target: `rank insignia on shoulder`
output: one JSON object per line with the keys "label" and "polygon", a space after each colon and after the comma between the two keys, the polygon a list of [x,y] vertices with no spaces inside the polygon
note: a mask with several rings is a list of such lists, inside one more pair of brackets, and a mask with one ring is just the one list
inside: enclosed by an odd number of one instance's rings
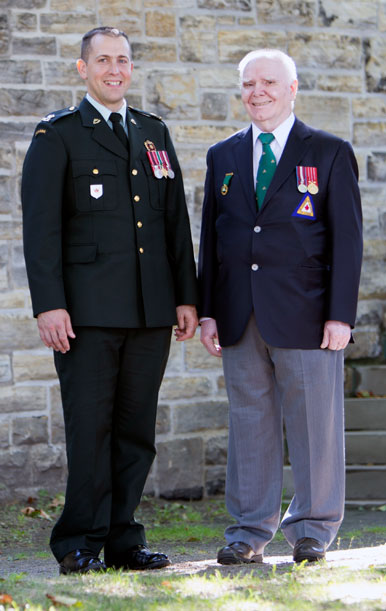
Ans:
{"label": "rank insignia on shoulder", "polygon": [[292,214],[292,216],[305,217],[315,219],[314,204],[311,195],[307,193],[302,199],[300,203]]}
{"label": "rank insignia on shoulder", "polygon": [[41,129],[37,129],[34,134],[35,137],[39,135],[40,134],[44,134],[48,131],[45,129],[39,128]]}
{"label": "rank insignia on shoulder", "polygon": [[223,196],[227,195],[229,188],[230,182],[234,174],[233,172],[229,172],[231,173],[226,173],[224,177],[223,182],[221,189],[221,193]]}
{"label": "rank insignia on shoulder", "polygon": [[48,122],[55,117],[55,114],[49,114],[47,115],[40,120],[47,122]]}

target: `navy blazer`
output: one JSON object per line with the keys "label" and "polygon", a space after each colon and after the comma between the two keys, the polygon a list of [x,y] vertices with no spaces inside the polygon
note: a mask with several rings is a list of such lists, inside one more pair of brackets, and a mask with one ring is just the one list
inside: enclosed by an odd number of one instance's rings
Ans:
{"label": "navy blazer", "polygon": [[[220,343],[224,347],[236,343],[242,334],[253,311],[262,337],[269,345],[285,348],[317,349],[321,344],[325,320],[338,320],[354,326],[356,312],[362,255],[362,220],[357,165],[351,145],[346,141],[325,132],[313,129],[296,119],[268,190],[261,210],[257,211],[253,170],[251,126],[212,146],[208,151],[199,261],[199,280],[201,295],[201,315],[216,318]],[[310,196],[311,214],[301,214],[303,198],[310,194],[301,194],[297,187],[296,166],[317,167],[319,193]],[[221,188],[226,182],[229,189]]]}

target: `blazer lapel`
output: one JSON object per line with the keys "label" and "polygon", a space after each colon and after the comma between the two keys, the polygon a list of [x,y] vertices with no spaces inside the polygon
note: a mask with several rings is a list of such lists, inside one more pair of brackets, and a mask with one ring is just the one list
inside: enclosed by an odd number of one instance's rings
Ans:
{"label": "blazer lapel", "polygon": [[92,138],[102,146],[111,152],[127,160],[129,157],[129,153],[97,110],[85,99],[83,99],[79,107],[83,125],[93,129]]}
{"label": "blazer lapel", "polygon": [[145,155],[145,149],[141,131],[142,127],[140,123],[137,120],[134,114],[130,112],[129,107],[127,110],[127,120],[128,134],[130,146],[130,158],[133,160]]}
{"label": "blazer lapel", "polygon": [[286,144],[271,183],[265,196],[262,208],[263,209],[268,205],[272,197],[286,180],[290,174],[294,171],[295,166],[300,164],[301,159],[307,150],[311,142],[311,132],[307,126],[296,118],[295,122],[291,130]]}
{"label": "blazer lapel", "polygon": [[245,198],[255,215],[257,210],[256,206],[255,187],[253,179],[253,163],[252,140],[252,126],[250,126],[237,134],[237,138],[235,139],[233,151],[237,169],[240,177],[240,182],[244,191]]}

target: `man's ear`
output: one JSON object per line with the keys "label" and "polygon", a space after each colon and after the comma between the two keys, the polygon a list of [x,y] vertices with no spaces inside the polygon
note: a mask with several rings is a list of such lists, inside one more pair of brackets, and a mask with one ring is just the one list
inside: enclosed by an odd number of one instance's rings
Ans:
{"label": "man's ear", "polygon": [[86,62],[82,59],[78,59],[76,63],[77,68],[78,72],[81,77],[81,78],[85,80],[87,77],[87,66]]}

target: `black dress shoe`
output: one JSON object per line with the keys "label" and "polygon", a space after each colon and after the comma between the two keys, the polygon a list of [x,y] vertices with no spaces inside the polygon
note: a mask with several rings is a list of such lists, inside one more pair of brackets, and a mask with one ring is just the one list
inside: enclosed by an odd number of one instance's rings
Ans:
{"label": "black dress shoe", "polygon": [[78,549],[70,552],[63,558],[59,564],[59,574],[81,573],[94,572],[102,572],[106,571],[106,566],[98,557],[94,552],[86,549]]}
{"label": "black dress shoe", "polygon": [[308,562],[314,562],[325,558],[325,546],[317,540],[312,538],[303,537],[297,541],[294,547],[293,554],[293,558],[295,562],[299,563],[305,560],[308,560]]}
{"label": "black dress shoe", "polygon": [[218,550],[217,562],[224,565],[248,563],[259,563],[263,562],[263,554],[255,554],[255,553],[251,546],[243,542],[234,542]]}
{"label": "black dress shoe", "polygon": [[153,553],[144,545],[136,545],[127,550],[124,555],[124,560],[117,562],[107,562],[107,566],[116,569],[144,570],[149,569],[159,569],[170,565],[170,561],[166,555],[162,553]]}

